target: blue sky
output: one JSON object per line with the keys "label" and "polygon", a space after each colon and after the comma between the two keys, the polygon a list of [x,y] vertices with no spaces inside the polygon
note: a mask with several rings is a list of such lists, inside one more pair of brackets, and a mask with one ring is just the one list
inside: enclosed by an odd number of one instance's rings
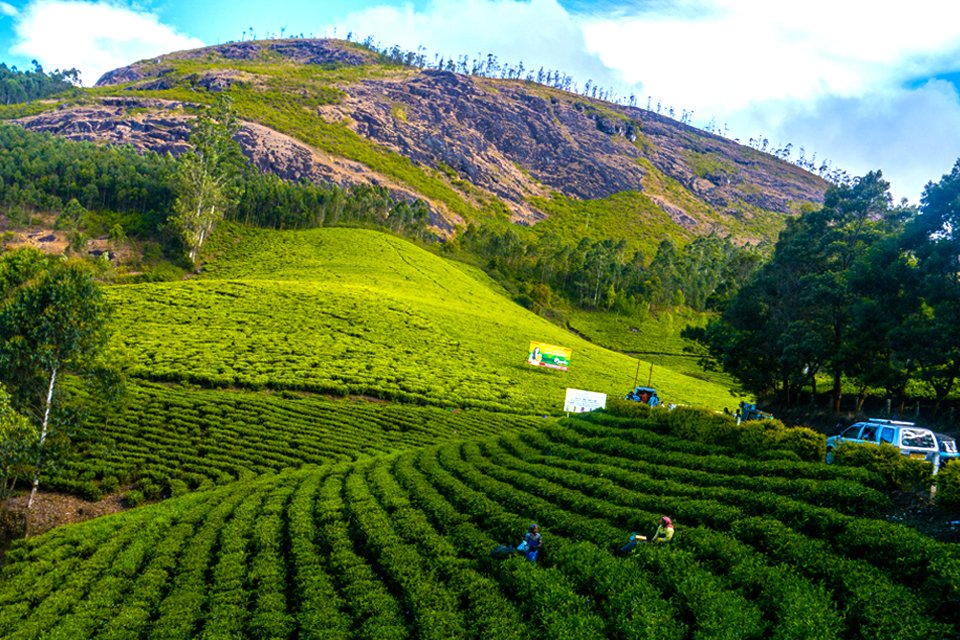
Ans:
{"label": "blue sky", "polygon": [[807,0],[803,4],[763,0],[415,0],[295,0],[291,1],[197,0],[0,0],[0,60],[24,68],[35,58],[47,69],[78,67],[88,86],[107,70],[170,51],[233,40],[295,34],[310,36],[373,36],[377,41],[446,56],[496,54],[501,61],[522,62],[526,68],[556,68],[574,77],[582,86],[588,79],[626,95],[693,112],[693,124],[704,127],[711,119],[741,140],[762,136],[774,147],[788,143],[855,175],[881,168],[897,196],[918,202],[924,184],[947,173],[960,155],[960,23],[951,4],[940,0],[913,0],[908,3],[880,3],[857,0]]}

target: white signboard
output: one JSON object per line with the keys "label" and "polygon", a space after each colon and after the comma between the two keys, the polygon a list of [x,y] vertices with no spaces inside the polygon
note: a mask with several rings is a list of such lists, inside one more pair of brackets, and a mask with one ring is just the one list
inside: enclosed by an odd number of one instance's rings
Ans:
{"label": "white signboard", "polygon": [[606,400],[606,394],[587,391],[577,389],[567,388],[564,406],[564,411],[570,413],[582,413],[605,408]]}

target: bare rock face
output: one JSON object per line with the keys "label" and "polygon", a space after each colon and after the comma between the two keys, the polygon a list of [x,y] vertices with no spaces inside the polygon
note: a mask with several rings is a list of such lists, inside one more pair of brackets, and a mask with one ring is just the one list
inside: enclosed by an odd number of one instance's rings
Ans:
{"label": "bare rock face", "polygon": [[[744,221],[758,209],[789,214],[802,202],[821,202],[828,183],[791,164],[646,110],[615,105],[519,80],[493,80],[441,71],[408,69],[362,75],[336,84],[345,96],[335,104],[317,106],[314,116],[329,122],[345,122],[355,133],[429,170],[446,174],[467,201],[494,197],[510,211],[513,222],[533,225],[546,216],[532,203],[556,193],[572,199],[599,199],[623,192],[645,192],[678,225],[693,234],[711,231],[718,213]],[[197,90],[222,91],[242,82],[255,87],[265,79],[230,66],[230,61],[281,58],[301,64],[340,68],[377,63],[378,55],[334,40],[294,40],[234,43],[181,52],[131,65],[104,75],[97,86],[133,83],[133,89],[169,89],[186,81],[173,72],[177,60],[200,60],[208,64],[185,80]],[[138,148],[177,153],[184,151],[191,117],[180,103],[136,98],[132,91],[129,98],[105,98],[98,104],[63,109],[20,120],[23,126],[74,138],[132,144]],[[341,184],[378,184],[404,199],[419,197],[415,190],[355,160],[328,153],[259,124],[247,122],[237,138],[254,165],[290,180],[332,181]],[[463,222],[443,206],[429,201],[436,225],[448,229]]]}

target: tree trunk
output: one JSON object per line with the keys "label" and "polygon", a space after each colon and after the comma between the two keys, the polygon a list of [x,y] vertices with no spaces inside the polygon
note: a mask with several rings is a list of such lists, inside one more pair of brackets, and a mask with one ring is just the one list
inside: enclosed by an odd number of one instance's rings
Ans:
{"label": "tree trunk", "polygon": [[836,414],[840,412],[840,408],[842,396],[842,375],[839,367],[834,370],[833,377],[833,388],[832,392],[833,396],[833,410]]}
{"label": "tree trunk", "polygon": [[42,449],[47,433],[57,373],[57,367],[54,366],[51,373],[47,396],[38,449],[37,460],[32,486],[27,505],[28,513],[30,509],[39,485],[39,478],[41,467],[43,450]]}

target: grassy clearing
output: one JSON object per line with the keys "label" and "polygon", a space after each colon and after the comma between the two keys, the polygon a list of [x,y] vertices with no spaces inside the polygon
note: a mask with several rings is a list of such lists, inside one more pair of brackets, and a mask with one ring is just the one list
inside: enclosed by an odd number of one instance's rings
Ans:
{"label": "grassy clearing", "polygon": [[612,238],[626,238],[628,252],[638,250],[650,258],[654,255],[661,241],[668,238],[680,243],[690,239],[683,229],[674,223],[666,212],[646,194],[638,192],[623,192],[602,199],[592,200],[578,200],[555,193],[550,199],[540,198],[530,199],[533,205],[548,214],[549,218],[535,225],[534,231],[542,234],[554,232],[567,241],[575,244],[583,236],[597,239]]}

